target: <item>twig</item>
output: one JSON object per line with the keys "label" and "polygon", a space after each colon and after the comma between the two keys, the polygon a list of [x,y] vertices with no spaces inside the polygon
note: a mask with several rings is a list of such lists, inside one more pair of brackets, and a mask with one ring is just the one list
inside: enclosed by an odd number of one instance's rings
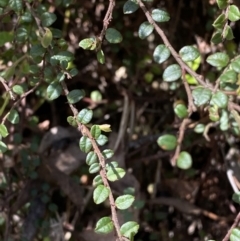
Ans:
{"label": "twig", "polygon": [[230,237],[232,231],[238,224],[240,220],[240,212],[239,212],[234,221],[234,222],[231,227],[228,231],[226,235],[223,239],[222,241],[228,241]]}
{"label": "twig", "polygon": [[240,112],[240,106],[237,104],[230,101],[228,103],[228,107],[231,112],[231,110],[235,110],[239,112]]}
{"label": "twig", "polygon": [[117,139],[114,146],[114,152],[117,151],[118,148],[120,144],[124,137],[125,132],[127,127],[129,115],[130,104],[129,103],[129,97],[125,89],[123,90],[124,100],[123,111],[122,113],[120,125],[118,133]]}
{"label": "twig", "polygon": [[102,42],[107,29],[109,24],[112,19],[112,14],[115,4],[115,0],[109,0],[109,4],[108,9],[104,18],[103,23],[103,28],[99,37],[100,42]]}
{"label": "twig", "polygon": [[172,46],[169,41],[164,32],[156,23],[153,19],[150,13],[141,0],[137,0],[137,1],[139,5],[142,9],[146,16],[149,22],[149,23],[153,25],[156,31],[162,39],[165,45],[167,46],[174,58],[178,63],[181,67],[183,69],[184,69],[197,80],[199,84],[210,89],[212,89],[212,86],[208,85],[203,79],[203,76],[198,74],[189,67],[181,58]]}
{"label": "twig", "polygon": [[9,87],[3,77],[0,76],[0,81],[3,85],[6,91],[9,92],[10,98],[13,100],[15,100],[15,95]]}
{"label": "twig", "polygon": [[26,0],[25,2],[26,6],[28,10],[29,10],[32,15],[33,16],[38,28],[41,35],[44,35],[44,31],[45,32],[43,27],[41,26],[41,22],[37,15],[35,13],[32,9],[32,8],[28,2]]}
{"label": "twig", "polygon": [[185,118],[182,122],[179,129],[179,135],[177,141],[178,144],[177,145],[174,156],[172,157],[171,162],[172,166],[175,166],[176,165],[176,161],[178,157],[181,150],[182,140],[183,142],[184,135],[186,128],[187,125],[191,123],[191,120],[187,118]]}
{"label": "twig", "polygon": [[194,106],[193,97],[191,91],[191,90],[188,83],[186,79],[185,73],[185,69],[182,69],[182,77],[184,86],[187,94],[188,100],[188,111],[189,115],[193,114],[191,113],[197,111],[197,109],[195,105]]}
{"label": "twig", "polygon": [[3,118],[1,124],[4,124],[10,112],[18,105],[20,101],[26,97],[31,93],[40,85],[41,81],[37,82],[39,83],[36,83],[34,87],[28,91],[23,94],[12,106],[10,110]]}

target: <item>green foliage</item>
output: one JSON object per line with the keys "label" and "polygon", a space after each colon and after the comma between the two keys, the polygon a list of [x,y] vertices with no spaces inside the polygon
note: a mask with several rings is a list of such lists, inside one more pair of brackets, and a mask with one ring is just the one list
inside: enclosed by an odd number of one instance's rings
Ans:
{"label": "green foliage", "polygon": [[105,234],[109,233],[113,231],[113,227],[114,227],[112,220],[108,217],[104,217],[102,218],[98,221],[96,225],[95,232],[103,234]]}
{"label": "green foliage", "polygon": [[153,55],[153,58],[155,61],[156,62],[159,64],[160,64],[167,60],[170,56],[170,52],[169,50],[165,45],[161,44],[159,45],[155,48]]}
{"label": "green foliage", "polygon": [[127,222],[122,225],[120,230],[122,235],[125,237],[129,238],[130,239],[138,232],[139,226],[136,222],[135,222],[129,221],[131,222]]}
{"label": "green foliage", "polygon": [[163,80],[167,82],[171,82],[175,81],[181,77],[182,73],[181,67],[177,64],[173,64],[169,66],[164,70],[163,75]]}
{"label": "green foliage", "polygon": [[106,36],[105,36],[108,42],[114,44],[120,43],[122,41],[122,37],[121,33],[117,30],[113,28],[108,28],[106,31]]}
{"label": "green foliage", "polygon": [[133,197],[135,196],[129,195],[121,195],[123,196],[119,196],[116,200],[117,201],[115,201],[117,208],[122,210],[127,209],[133,204],[135,198]]}
{"label": "green foliage", "polygon": [[[96,5],[96,19],[91,4],[82,3],[79,10],[78,3],[70,0],[57,0],[53,5],[48,1],[40,2],[16,0],[2,0],[0,4],[0,13],[3,28],[0,32],[1,62],[0,75],[2,84],[0,138],[0,152],[12,155],[19,151],[7,147],[18,144],[21,148],[32,138],[45,130],[44,121],[48,114],[44,112],[42,119],[37,112],[62,95],[66,98],[69,112],[63,119],[82,132],[77,148],[86,154],[87,168],[76,173],[85,173],[88,167],[89,179],[93,178],[93,200],[97,205],[109,199],[112,218],[104,217],[97,221],[95,231],[102,234],[111,233],[114,229],[120,241],[119,233],[132,241],[139,228],[139,224],[133,221],[126,222],[119,228],[114,209],[125,210],[124,219],[131,206],[135,209],[135,193],[120,195],[108,184],[124,178],[126,171],[116,159],[108,160],[114,157],[114,151],[105,146],[109,138],[101,132],[111,132],[110,124],[100,124],[107,120],[112,121],[111,116],[117,113],[113,118],[113,129],[119,128],[118,138],[125,144],[125,139],[133,140],[142,134],[147,136],[154,128],[154,134],[160,133],[156,143],[145,152],[150,156],[150,148],[156,149],[156,145],[166,151],[173,151],[165,154],[174,156],[170,163],[185,171],[183,175],[191,176],[190,172],[195,160],[195,155],[201,153],[203,146],[209,147],[215,137],[222,146],[223,140],[230,145],[236,144],[240,133],[240,120],[238,100],[240,92],[240,58],[237,54],[238,37],[234,40],[233,30],[237,32],[238,26],[235,22],[240,20],[239,7],[228,0],[216,0],[217,6],[208,6],[206,13],[210,16],[206,26],[200,21],[199,26],[209,35],[209,25],[213,30],[211,41],[215,46],[205,51],[203,45],[208,46],[208,43],[185,43],[174,38],[181,38],[181,34],[175,27],[185,28],[186,21],[177,16],[177,24],[170,21],[170,15],[166,10],[158,9],[158,4],[151,0],[142,1],[128,0],[123,3],[116,2],[117,7],[123,7],[124,18],[114,8],[111,0],[108,8],[103,4]],[[25,178],[35,179],[39,178],[38,166],[42,164],[38,157],[39,142],[33,141],[26,150],[22,150],[19,157],[10,158],[18,160],[20,168],[16,168],[19,177],[11,176],[11,170],[7,167],[1,175],[9,175],[9,180],[5,181],[0,178],[0,186],[7,183],[11,187],[16,187],[21,175]],[[50,202],[50,186],[43,186],[41,199],[55,215],[58,206]],[[148,98],[152,95],[158,100],[164,96],[158,111],[157,122],[149,110],[155,105]],[[238,240],[240,235],[238,229],[233,229],[230,240]],[[82,52],[78,56],[76,41],[80,35],[85,37],[79,43]],[[26,138],[23,126],[30,129],[31,136]],[[202,136],[201,145],[194,143],[193,138]],[[233,200],[239,204],[239,193],[234,193]],[[122,122],[118,123],[119,111],[123,111]],[[63,23],[59,23],[56,13],[60,13]],[[190,36],[198,36],[197,31],[191,30]],[[210,127],[214,128],[212,136],[208,136]],[[176,173],[164,173],[164,178]],[[166,0],[161,6],[168,7]],[[129,133],[127,139],[122,133]],[[145,185],[150,182],[146,176]],[[124,104],[120,100],[124,94]],[[101,12],[106,13],[104,20]],[[103,20],[103,29],[99,29]],[[52,153],[52,149],[43,154]],[[177,33],[173,36],[172,28]],[[74,90],[68,91],[70,85]],[[74,104],[79,108],[84,109],[77,110]],[[75,75],[74,81],[69,83]],[[91,123],[95,119],[97,124]],[[70,47],[69,40],[73,43]]]}
{"label": "green foliage", "polygon": [[124,3],[123,9],[123,13],[125,14],[129,14],[133,13],[138,10],[139,7],[137,3],[133,0],[128,0],[128,1]]}
{"label": "green foliage", "polygon": [[191,155],[187,152],[184,151],[180,153],[177,159],[177,166],[181,169],[185,169],[183,170],[189,169],[192,165],[192,159]]}
{"label": "green foliage", "polygon": [[145,39],[147,37],[152,33],[154,29],[153,25],[152,25],[147,21],[145,22],[143,22],[140,26],[138,32],[138,34],[141,39]]}
{"label": "green foliage", "polygon": [[75,89],[77,90],[73,90],[68,93],[67,97],[68,101],[70,104],[74,104],[78,102],[85,96],[85,92],[83,90],[79,90]]}
{"label": "green foliage", "polygon": [[101,185],[98,185],[95,189],[93,193],[93,199],[96,204],[99,204],[105,201],[108,197],[110,192],[108,188],[103,185],[99,184]]}
{"label": "green foliage", "polygon": [[168,13],[162,10],[158,9],[154,9],[152,12],[152,19],[153,17],[154,21],[159,22],[166,22],[170,20],[170,17]]}
{"label": "green foliage", "polygon": [[236,241],[240,239],[240,229],[236,228],[235,228],[231,231],[230,240],[231,241]]}
{"label": "green foliage", "polygon": [[193,97],[194,101],[194,102],[197,106],[201,106],[207,103],[210,99],[212,94],[210,90],[202,87],[199,87],[195,89],[192,92]]}
{"label": "green foliage", "polygon": [[177,144],[177,140],[175,136],[173,135],[166,134],[161,136],[160,136],[157,141],[158,145],[164,150],[169,150],[167,151],[174,150],[176,148]]}

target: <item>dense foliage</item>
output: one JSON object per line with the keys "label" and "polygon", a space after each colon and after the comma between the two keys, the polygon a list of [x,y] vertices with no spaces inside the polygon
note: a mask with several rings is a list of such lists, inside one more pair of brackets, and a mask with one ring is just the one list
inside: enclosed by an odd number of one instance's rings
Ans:
{"label": "dense foliage", "polygon": [[45,1],[0,0],[0,88],[1,92],[0,157],[0,240],[88,240],[179,240],[240,240],[240,231],[237,227],[240,220],[237,210],[240,198],[239,190],[240,170],[239,159],[240,111],[239,101],[240,87],[239,23],[240,12],[236,2],[228,0],[207,1],[159,1],[155,0],[99,1],[73,1],[69,0]]}

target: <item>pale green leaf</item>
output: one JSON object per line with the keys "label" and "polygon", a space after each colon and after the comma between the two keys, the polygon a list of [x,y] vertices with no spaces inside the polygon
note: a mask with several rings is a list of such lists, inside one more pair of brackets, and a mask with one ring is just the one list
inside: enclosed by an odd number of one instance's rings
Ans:
{"label": "pale green leaf", "polygon": [[153,55],[154,61],[160,64],[167,60],[168,59],[170,55],[170,51],[169,50],[165,45],[161,44],[157,46],[154,51]]}
{"label": "pale green leaf", "polygon": [[93,193],[93,199],[96,204],[99,204],[105,201],[108,197],[110,192],[108,188],[103,185],[100,184],[100,185],[96,187]]}
{"label": "pale green leaf", "polygon": [[181,77],[182,73],[181,67],[177,64],[173,64],[169,66],[164,70],[163,75],[163,80],[167,82],[171,82],[175,81]]}
{"label": "pale green leaf", "polygon": [[216,52],[218,53],[215,53],[209,56],[208,57],[206,61],[211,65],[215,67],[220,67],[220,68],[224,67],[228,64],[229,60],[229,56],[227,54],[220,52]]}
{"label": "pale green leaf", "polygon": [[170,20],[170,15],[165,11],[158,9],[154,9],[152,12],[152,19],[153,17],[154,21],[159,22],[166,22]]}
{"label": "pale green leaf", "polygon": [[185,169],[183,170],[189,169],[192,165],[192,159],[191,155],[187,152],[184,151],[180,153],[178,158],[177,159],[177,164],[176,162],[177,166],[181,169]]}
{"label": "pale green leaf", "polygon": [[161,136],[160,136],[157,141],[158,145],[164,150],[169,150],[167,151],[174,150],[176,148],[177,144],[177,139],[174,135],[166,134]]}
{"label": "pale green leaf", "polygon": [[112,232],[114,227],[113,223],[111,219],[112,218],[106,217],[101,218],[98,222],[97,222],[95,230],[96,233],[105,234]]}
{"label": "pale green leaf", "polygon": [[145,22],[143,22],[140,26],[138,32],[138,34],[141,39],[145,39],[147,37],[152,33],[154,28],[152,24],[151,24],[147,21]]}

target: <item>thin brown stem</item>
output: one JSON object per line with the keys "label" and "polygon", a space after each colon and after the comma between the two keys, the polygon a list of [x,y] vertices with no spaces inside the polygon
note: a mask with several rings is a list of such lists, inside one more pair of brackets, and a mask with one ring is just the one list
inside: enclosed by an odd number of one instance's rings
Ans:
{"label": "thin brown stem", "polygon": [[188,100],[188,111],[189,115],[193,114],[191,113],[197,111],[197,109],[193,101],[193,97],[191,91],[191,90],[188,83],[186,79],[185,73],[185,69],[182,69],[182,77],[184,86],[187,94]]}
{"label": "thin brown stem", "polygon": [[175,153],[171,160],[172,167],[176,165],[176,161],[180,153],[181,149],[181,147],[184,136],[186,128],[187,125],[191,123],[191,120],[187,118],[185,118],[182,122],[179,129],[179,134],[177,142],[178,143],[176,148]]}
{"label": "thin brown stem", "polygon": [[105,16],[103,20],[103,28],[99,37],[100,42],[102,42],[104,37],[109,24],[111,22],[112,18],[112,14],[115,4],[115,0],[109,0],[109,4],[108,9]]}

